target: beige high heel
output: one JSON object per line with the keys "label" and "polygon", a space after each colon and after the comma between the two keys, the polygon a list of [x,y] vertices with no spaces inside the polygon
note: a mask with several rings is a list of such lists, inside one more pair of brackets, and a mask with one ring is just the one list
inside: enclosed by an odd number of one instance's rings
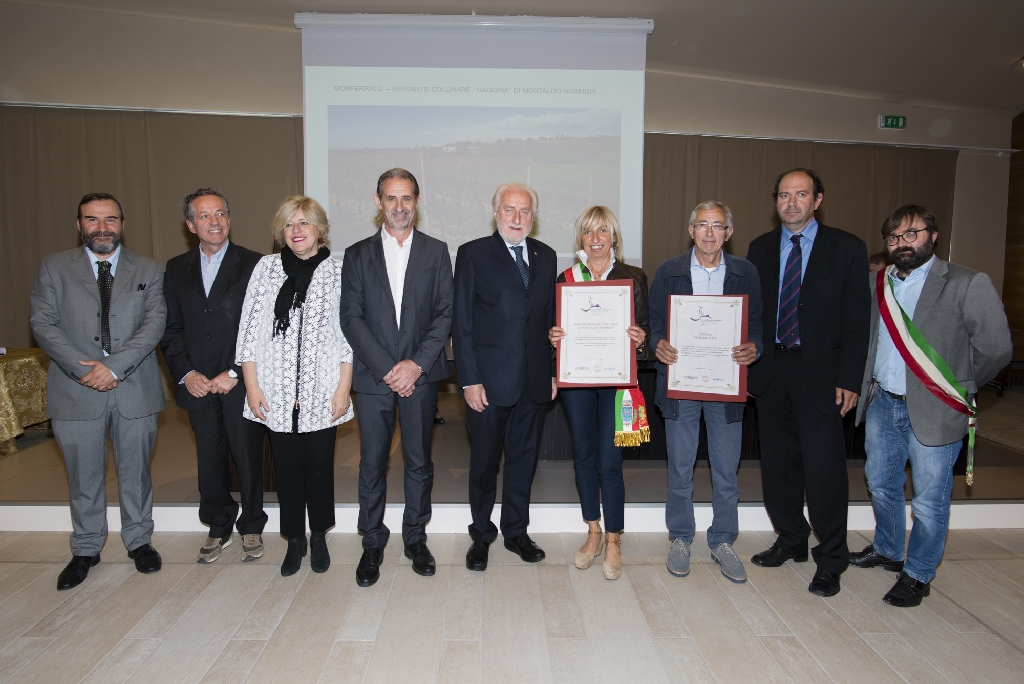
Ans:
{"label": "beige high heel", "polygon": [[576,551],[574,562],[576,568],[583,570],[590,568],[594,561],[595,557],[600,556],[602,549],[602,532],[588,532],[588,542],[591,536],[598,536],[598,543],[594,553],[588,553],[581,551]]}
{"label": "beige high heel", "polygon": [[606,548],[613,544],[619,546],[619,560],[613,563],[608,561],[608,553],[605,554],[605,560],[603,564],[603,569],[604,575],[607,580],[616,580],[620,577],[622,572],[621,549],[621,538],[613,540],[606,537],[605,542]]}

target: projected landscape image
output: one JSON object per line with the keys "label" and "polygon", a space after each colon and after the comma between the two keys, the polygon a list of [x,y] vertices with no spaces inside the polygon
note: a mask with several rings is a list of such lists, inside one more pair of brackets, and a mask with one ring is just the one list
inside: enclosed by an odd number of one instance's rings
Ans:
{"label": "projected landscape image", "polygon": [[421,194],[419,229],[447,242],[453,252],[464,242],[492,233],[491,197],[499,183],[511,181],[527,182],[537,191],[541,201],[534,235],[563,255],[573,252],[573,226],[576,216],[590,204],[604,204],[619,214],[620,164],[620,111],[607,109],[354,106],[329,106],[329,204],[333,249],[340,249],[375,232],[377,211],[372,199],[377,177],[386,169],[397,166],[410,170],[420,182]]}

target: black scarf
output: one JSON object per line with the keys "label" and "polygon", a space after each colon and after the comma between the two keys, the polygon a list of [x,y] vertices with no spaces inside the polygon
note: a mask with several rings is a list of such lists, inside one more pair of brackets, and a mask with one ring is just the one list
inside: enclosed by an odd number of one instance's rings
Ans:
{"label": "black scarf", "polygon": [[304,260],[297,257],[289,247],[285,246],[281,250],[282,265],[287,277],[280,290],[276,300],[274,312],[274,335],[284,334],[290,325],[290,310],[301,307],[305,300],[308,288],[316,267],[330,256],[330,250],[326,247],[320,247],[317,253],[309,258]]}

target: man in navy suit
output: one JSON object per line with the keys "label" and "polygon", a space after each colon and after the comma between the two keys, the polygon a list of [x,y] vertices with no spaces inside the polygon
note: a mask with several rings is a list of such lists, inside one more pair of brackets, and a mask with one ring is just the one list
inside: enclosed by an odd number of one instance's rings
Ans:
{"label": "man in navy suit", "polygon": [[488,548],[499,532],[490,519],[496,496],[496,479],[503,446],[505,457],[500,525],[505,547],[528,562],[540,562],[546,555],[528,536],[530,493],[535,466],[544,404],[554,399],[556,390],[548,332],[554,321],[555,252],[545,244],[527,237],[532,228],[538,202],[536,193],[527,184],[509,183],[499,186],[491,201],[497,232],[462,245],[457,254],[455,276],[455,299],[452,338],[459,383],[464,393],[471,444],[469,498],[473,521],[468,530],[473,542],[466,556],[467,569],[481,571],[487,568]]}
{"label": "man in navy suit", "polygon": [[[262,470],[264,427],[241,416],[246,395],[239,366],[235,364],[235,347],[243,302],[251,274],[262,255],[230,242],[230,209],[226,198],[215,189],[202,188],[184,198],[182,207],[188,229],[199,238],[199,247],[169,260],[164,279],[164,293],[167,304],[167,327],[160,345],[177,389],[176,404],[189,412],[189,418],[196,440],[200,497],[199,520],[210,527],[209,536],[199,552],[197,563],[213,563],[231,542],[233,526],[242,534],[242,561],[254,561],[263,555],[262,533],[268,518],[264,511]],[[242,508],[232,497],[229,484],[229,451],[238,472]]]}
{"label": "man in navy suit", "polygon": [[342,274],[341,327],[354,352],[353,387],[361,437],[358,491],[360,507],[357,527],[363,534],[363,553],[356,570],[357,585],[367,587],[379,580],[379,569],[390,533],[384,522],[387,471],[397,414],[401,414],[402,445],[405,458],[404,480],[405,504],[402,531],[405,555],[418,575],[435,575],[436,561],[427,547],[425,527],[431,516],[431,495],[434,469],[431,457],[431,443],[439,381],[448,378],[449,367],[444,345],[450,331],[452,315],[452,270],[447,244],[415,229],[420,191],[415,177],[405,169],[393,168],[380,176],[374,200],[383,217],[381,230],[346,249]]}

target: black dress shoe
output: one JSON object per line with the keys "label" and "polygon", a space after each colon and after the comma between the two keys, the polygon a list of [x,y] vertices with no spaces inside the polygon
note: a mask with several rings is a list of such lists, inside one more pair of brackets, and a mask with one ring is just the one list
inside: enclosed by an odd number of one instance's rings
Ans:
{"label": "black dress shoe", "polygon": [[329,569],[331,561],[326,542],[325,532],[311,532],[309,539],[310,557],[310,566],[312,571],[316,573],[324,573]]}
{"label": "black dress shoe", "polygon": [[57,584],[57,590],[64,590],[72,588],[82,583],[86,578],[90,568],[96,566],[100,561],[100,554],[98,553],[94,556],[74,556],[67,566],[62,570],[58,577]]}
{"label": "black dress shoe", "polygon": [[358,586],[363,587],[367,587],[371,586],[377,582],[380,576],[379,568],[383,560],[383,549],[375,548],[365,548],[356,569],[356,577]]}
{"label": "black dress shoe", "polygon": [[286,554],[281,567],[281,575],[286,577],[293,575],[300,569],[301,563],[301,559],[306,556],[307,550],[307,540],[304,534],[301,537],[289,538]]}
{"label": "black dress shoe", "polygon": [[512,539],[505,538],[504,545],[506,549],[516,554],[525,562],[535,563],[545,559],[546,555],[544,551],[538,547],[526,533],[524,533]]}
{"label": "black dress shoe", "polygon": [[433,419],[433,423],[436,425],[443,425],[445,424],[445,420],[442,416],[437,416]]}
{"label": "black dress shoe", "polygon": [[413,570],[418,574],[424,576],[434,576],[436,569],[435,560],[424,541],[420,541],[409,545],[405,545],[404,550],[405,557],[411,560]]}
{"label": "black dress shoe", "polygon": [[466,557],[466,568],[473,571],[485,571],[488,563],[488,557],[489,543],[482,541],[475,541],[467,552]]}
{"label": "black dress shoe", "polygon": [[808,587],[808,591],[819,596],[826,597],[830,597],[839,593],[840,589],[840,577],[838,573],[834,573],[823,569],[819,567],[816,571]]}
{"label": "black dress shoe", "polygon": [[905,563],[901,560],[897,561],[884,556],[878,553],[874,549],[870,544],[858,553],[851,553],[849,559],[850,565],[861,568],[869,568],[880,567],[888,571],[895,572],[901,572]]}
{"label": "black dress shoe", "polygon": [[884,603],[897,607],[912,607],[920,605],[922,599],[930,594],[930,583],[921,582],[902,572],[898,576],[895,585],[883,598]]}
{"label": "black dress shoe", "polygon": [[128,551],[128,556],[133,559],[137,570],[142,573],[147,574],[158,572],[162,566],[162,560],[159,554],[152,545],[148,543],[134,549]]}
{"label": "black dress shoe", "polygon": [[797,563],[807,562],[808,558],[808,553],[798,554],[792,554],[785,551],[777,545],[774,545],[767,550],[754,555],[750,561],[754,564],[763,567],[778,567],[784,564],[787,560],[792,559]]}

